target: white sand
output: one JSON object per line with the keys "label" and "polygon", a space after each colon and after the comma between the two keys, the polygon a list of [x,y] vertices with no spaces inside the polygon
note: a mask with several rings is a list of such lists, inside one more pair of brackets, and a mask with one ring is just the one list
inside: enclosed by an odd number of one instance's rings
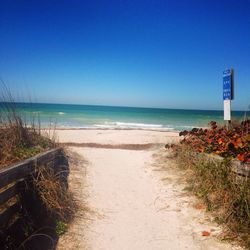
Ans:
{"label": "white sand", "polygon": [[178,139],[178,132],[165,132],[157,131],[135,130],[91,130],[85,130],[57,130],[56,132],[59,138],[60,142],[89,143],[112,144],[126,144],[161,143],[165,143],[170,137],[172,141]]}
{"label": "white sand", "polygon": [[[65,235],[59,239],[58,249],[80,249],[103,250],[155,250],[205,249],[237,249],[229,244],[221,243],[216,237],[220,231],[219,227],[212,223],[210,218],[203,211],[192,208],[197,201],[183,191],[184,186],[180,182],[180,173],[173,168],[173,162],[161,156],[166,152],[162,149],[157,149],[139,151],[115,149],[106,149],[71,147],[72,151],[77,153],[85,159],[87,163],[80,162],[77,168],[74,168],[70,176],[70,188],[76,193],[76,197],[83,202],[87,202],[89,207],[96,213],[89,213],[87,219],[82,216],[77,217]],[[96,142],[104,144],[110,143],[114,144],[129,143],[161,143],[178,139],[167,133],[150,131],[130,131],[126,130],[120,131],[115,130],[75,131],[59,131],[59,138],[65,142]],[[205,230],[211,232],[211,236],[205,237],[200,235]],[[163,164],[167,166],[165,171],[157,171]],[[87,199],[84,193],[88,195]]]}

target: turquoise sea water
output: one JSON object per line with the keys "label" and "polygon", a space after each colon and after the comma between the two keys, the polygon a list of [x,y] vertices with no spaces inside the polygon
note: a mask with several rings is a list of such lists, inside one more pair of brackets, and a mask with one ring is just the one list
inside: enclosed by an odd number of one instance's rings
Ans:
{"label": "turquoise sea water", "polygon": [[[31,117],[39,117],[42,126],[45,127],[56,124],[57,127],[70,128],[103,128],[138,129],[136,128],[143,129],[174,130],[178,131],[195,127],[206,127],[209,121],[213,120],[223,124],[223,111],[199,110],[162,109],[150,108],[117,107],[107,106],[78,105],[60,104],[41,104],[15,103],[17,109],[28,122]],[[233,119],[242,119],[245,113],[240,111],[236,111],[232,113]]]}

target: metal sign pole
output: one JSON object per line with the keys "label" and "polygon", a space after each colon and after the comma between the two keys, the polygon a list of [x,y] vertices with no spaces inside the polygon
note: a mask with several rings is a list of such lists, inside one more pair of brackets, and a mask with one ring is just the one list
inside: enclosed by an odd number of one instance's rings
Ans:
{"label": "metal sign pole", "polygon": [[231,100],[224,100],[224,120],[226,121],[226,125],[227,129],[229,129],[229,125],[231,120]]}

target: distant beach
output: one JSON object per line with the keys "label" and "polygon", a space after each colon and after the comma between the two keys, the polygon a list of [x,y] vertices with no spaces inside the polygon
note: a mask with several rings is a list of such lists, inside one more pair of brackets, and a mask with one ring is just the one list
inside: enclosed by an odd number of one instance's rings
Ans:
{"label": "distant beach", "polygon": [[[213,120],[219,123],[223,123],[223,111],[201,110],[170,109],[150,108],[119,107],[109,106],[80,105],[60,104],[18,103],[17,103],[16,104],[16,108],[28,123],[33,116],[39,118],[42,127],[55,126],[60,129],[140,129],[166,131],[172,131],[189,130],[195,127],[207,127],[209,121]],[[244,117],[244,112],[238,111],[234,111],[232,114],[233,119],[240,120]]]}

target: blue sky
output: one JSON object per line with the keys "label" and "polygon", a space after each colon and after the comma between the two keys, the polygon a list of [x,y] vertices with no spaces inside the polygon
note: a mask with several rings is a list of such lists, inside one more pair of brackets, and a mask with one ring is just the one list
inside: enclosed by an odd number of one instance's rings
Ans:
{"label": "blue sky", "polygon": [[250,104],[250,0],[205,1],[147,0],[140,1],[134,0],[99,1],[91,0],[49,0],[23,1],[1,0],[0,5],[0,77],[12,90],[18,101],[26,101],[30,99],[39,102],[90,104],[133,106],[202,109],[222,109],[222,71],[228,67],[235,69],[235,99],[233,103],[233,110],[246,110]]}

